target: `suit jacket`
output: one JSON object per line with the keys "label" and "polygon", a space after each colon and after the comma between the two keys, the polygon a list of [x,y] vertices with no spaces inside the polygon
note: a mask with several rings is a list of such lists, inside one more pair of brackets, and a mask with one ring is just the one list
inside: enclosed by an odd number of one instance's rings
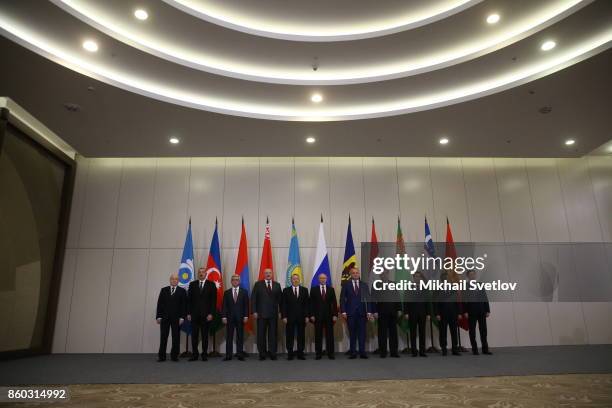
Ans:
{"label": "suit jacket", "polygon": [[463,310],[471,316],[480,316],[490,312],[490,307],[487,296],[486,291],[482,289],[476,290],[469,290],[464,297],[466,301],[463,304]]}
{"label": "suit jacket", "polygon": [[187,291],[181,287],[177,286],[173,295],[172,296],[170,286],[166,286],[161,289],[158,299],[156,314],[156,318],[167,319],[173,319],[186,318],[187,310]]}
{"label": "suit jacket", "polygon": [[270,293],[266,287],[265,280],[261,280],[256,282],[253,288],[251,300],[252,300],[252,312],[257,313],[259,318],[277,318],[282,296],[282,292],[280,284],[276,281],[272,281],[272,289]]}
{"label": "suit jacket", "polygon": [[350,279],[342,286],[340,298],[340,309],[342,313],[346,313],[350,316],[356,315],[361,316],[365,316],[369,313],[371,313],[371,306],[368,301],[369,297],[368,283],[359,280],[359,291],[355,293],[353,285],[353,280]]}
{"label": "suit jacket", "polygon": [[336,296],[334,288],[330,286],[326,286],[326,292],[325,299],[322,298],[320,286],[313,286],[310,291],[310,296],[309,313],[310,317],[314,317],[316,321],[322,321],[331,320],[333,316],[338,316],[338,308]]}
{"label": "suit jacket", "polygon": [[404,311],[404,314],[408,314],[410,318],[425,318],[428,314],[429,316],[427,292],[419,289],[420,290],[409,291],[407,296],[408,298],[404,303],[403,307]]}
{"label": "suit jacket", "polygon": [[236,302],[234,302],[233,295],[233,287],[225,291],[223,296],[222,311],[222,317],[229,319],[242,319],[249,316],[249,299],[247,291],[243,288],[239,287]]}
{"label": "suit jacket", "polygon": [[188,298],[188,312],[192,317],[194,319],[198,319],[205,318],[207,315],[212,314],[216,311],[216,302],[217,290],[214,282],[207,280],[205,281],[203,289],[201,291],[199,285],[199,280],[195,280],[189,283]]}
{"label": "suit jacket", "polygon": [[295,296],[293,286],[289,286],[283,290],[281,306],[281,314],[282,318],[287,318],[289,323],[298,322],[305,322],[305,318],[308,317],[309,307],[309,299],[308,290],[302,286],[298,286],[299,292],[297,297]]}
{"label": "suit jacket", "polygon": [[456,318],[460,313],[460,309],[458,301],[458,295],[457,291],[442,291],[437,293],[436,300],[434,304],[434,314],[443,317],[450,318]]}

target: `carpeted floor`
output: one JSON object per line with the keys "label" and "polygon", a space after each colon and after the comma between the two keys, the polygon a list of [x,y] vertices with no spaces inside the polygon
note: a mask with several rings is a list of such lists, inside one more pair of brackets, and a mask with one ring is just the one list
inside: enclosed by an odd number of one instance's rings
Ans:
{"label": "carpeted floor", "polygon": [[306,361],[287,361],[282,357],[277,361],[258,361],[254,355],[242,363],[236,359],[226,362],[219,358],[212,358],[205,362],[200,361],[190,362],[186,361],[157,363],[155,355],[141,354],[59,354],[18,359],[0,362],[0,385],[41,384],[155,384],[248,383],[307,381],[393,380],[429,378],[536,375],[540,374],[601,373],[612,373],[612,345],[595,346],[560,346],[505,348],[493,349],[493,356],[464,354],[460,357],[435,355],[425,358],[402,355],[399,359],[382,359],[372,354],[368,360],[350,360],[338,352],[337,360],[314,360],[314,356],[309,355]]}
{"label": "carpeted floor", "polygon": [[612,374],[571,374],[562,375],[481,377],[482,378],[319,382],[243,383],[223,384],[143,384],[121,385],[106,384],[70,386],[71,400],[60,403],[19,403],[12,406],[24,408],[39,406],[48,407],[85,407],[89,408],[166,407],[194,408],[227,407],[289,407],[293,408],[310,407],[374,407],[378,408],[389,407],[444,407],[536,408],[569,407],[612,408]]}

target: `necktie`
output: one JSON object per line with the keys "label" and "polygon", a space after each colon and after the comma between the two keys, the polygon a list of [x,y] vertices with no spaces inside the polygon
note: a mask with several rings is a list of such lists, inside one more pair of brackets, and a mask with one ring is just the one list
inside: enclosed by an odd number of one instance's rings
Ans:
{"label": "necktie", "polygon": [[271,285],[270,281],[266,281],[267,285],[267,288],[268,292],[271,292]]}
{"label": "necktie", "polygon": [[298,297],[297,288],[298,287],[294,287],[294,293],[295,297]]}
{"label": "necktie", "polygon": [[200,290],[202,290],[204,285],[204,282],[202,281],[200,281]]}
{"label": "necktie", "polygon": [[358,290],[358,286],[357,281],[354,280],[353,282],[354,284],[354,293],[357,294]]}
{"label": "necktie", "polygon": [[233,299],[235,304],[237,300],[237,294],[238,296],[237,289],[234,289]]}
{"label": "necktie", "polygon": [[173,295],[175,291],[175,287],[173,287],[175,286],[171,287],[171,295]]}
{"label": "necktie", "polygon": [[323,300],[325,300],[326,294],[326,287],[324,286],[322,286],[322,296]]}

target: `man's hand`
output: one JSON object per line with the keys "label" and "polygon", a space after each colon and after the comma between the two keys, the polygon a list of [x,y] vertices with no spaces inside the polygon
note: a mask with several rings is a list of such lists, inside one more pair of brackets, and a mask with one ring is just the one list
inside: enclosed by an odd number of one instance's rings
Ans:
{"label": "man's hand", "polygon": [[465,313],[464,314],[464,318],[468,319],[467,318],[469,317],[467,312]]}
{"label": "man's hand", "polygon": [[183,318],[179,318],[179,325],[182,325],[184,323],[184,319]]}
{"label": "man's hand", "polygon": [[486,314],[487,319],[490,315],[490,313],[486,313]]}
{"label": "man's hand", "polygon": [[258,319],[258,314],[256,311],[254,314],[253,312],[253,317],[256,319]]}
{"label": "man's hand", "polygon": [[441,316],[440,315],[436,315],[436,318],[439,322],[441,320]]}
{"label": "man's hand", "polygon": [[369,320],[373,320],[373,318],[372,313],[367,313],[367,319]]}
{"label": "man's hand", "polygon": [[346,313],[342,313],[343,320],[344,318],[346,321],[347,317],[347,314]]}
{"label": "man's hand", "polygon": [[406,320],[409,320],[409,314],[405,314],[404,317]]}
{"label": "man's hand", "polygon": [[208,314],[206,318],[208,322],[209,321],[212,321],[213,317],[212,314]]}
{"label": "man's hand", "polygon": [[287,320],[288,322],[287,318],[284,318],[282,319],[283,323],[287,324]]}
{"label": "man's hand", "polygon": [[315,317],[313,316],[311,316],[310,319],[313,324],[315,321]]}
{"label": "man's hand", "polygon": [[308,323],[309,322],[309,318],[307,317],[305,317],[305,323]]}
{"label": "man's hand", "polygon": [[157,318],[156,321],[157,324],[159,325],[161,323],[162,319],[161,318]]}
{"label": "man's hand", "polygon": [[430,320],[428,319],[430,319],[430,315],[426,315],[426,319]]}
{"label": "man's hand", "polygon": [[223,324],[227,324],[227,318],[222,318],[222,322]]}
{"label": "man's hand", "polygon": [[378,319],[379,316],[378,313],[374,313],[373,315],[375,319]]}
{"label": "man's hand", "polygon": [[461,320],[462,319],[462,315],[460,314],[457,316],[458,320]]}
{"label": "man's hand", "polygon": [[247,323],[248,321],[248,317],[244,317],[243,319],[243,323]]}
{"label": "man's hand", "polygon": [[189,313],[187,316],[187,320],[190,321],[191,321],[191,316]]}
{"label": "man's hand", "polygon": [[333,316],[332,318],[333,322],[336,322],[337,320],[337,316]]}

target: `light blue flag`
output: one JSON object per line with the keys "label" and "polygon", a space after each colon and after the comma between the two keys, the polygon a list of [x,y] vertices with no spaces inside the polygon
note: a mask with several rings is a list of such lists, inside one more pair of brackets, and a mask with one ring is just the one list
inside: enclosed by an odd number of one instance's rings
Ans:
{"label": "light blue flag", "polygon": [[[194,255],[191,224],[191,219],[189,219],[189,224],[179,268],[178,267],[179,285],[187,290],[190,282],[193,280],[194,274]],[[186,320],[180,328],[189,335],[191,332],[191,324]]]}
{"label": "light blue flag", "polygon": [[290,244],[288,256],[288,263],[286,277],[286,286],[289,287],[292,285],[291,281],[291,277],[295,274],[299,275],[300,279],[300,283],[303,283],[303,277],[300,259],[298,238],[295,226],[292,219],[292,227]]}

